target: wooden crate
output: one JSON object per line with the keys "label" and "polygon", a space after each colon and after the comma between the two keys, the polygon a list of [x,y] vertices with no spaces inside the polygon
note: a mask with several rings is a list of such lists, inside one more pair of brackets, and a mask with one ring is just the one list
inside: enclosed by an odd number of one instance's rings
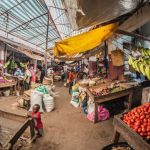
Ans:
{"label": "wooden crate", "polygon": [[131,147],[136,150],[150,150],[150,143],[149,143],[145,140],[138,134],[135,132],[122,121],[122,116],[124,115],[120,114],[122,115],[118,115],[114,117],[113,123],[115,131],[113,139],[114,144],[115,143],[119,141],[120,134],[123,137]]}

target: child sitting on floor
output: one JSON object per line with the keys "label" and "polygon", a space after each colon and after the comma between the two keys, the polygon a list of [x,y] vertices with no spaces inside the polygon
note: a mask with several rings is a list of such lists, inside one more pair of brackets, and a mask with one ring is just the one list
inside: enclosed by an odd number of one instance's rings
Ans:
{"label": "child sitting on floor", "polygon": [[43,124],[41,120],[41,115],[39,111],[40,109],[40,105],[39,104],[35,104],[32,108],[32,112],[30,113],[29,111],[28,116],[28,117],[32,117],[34,121],[35,130],[37,135],[39,136],[43,136]]}

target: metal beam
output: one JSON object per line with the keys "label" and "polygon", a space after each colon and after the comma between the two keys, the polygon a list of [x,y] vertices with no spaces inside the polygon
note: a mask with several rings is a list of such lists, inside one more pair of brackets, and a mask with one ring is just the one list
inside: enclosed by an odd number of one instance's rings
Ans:
{"label": "metal beam", "polygon": [[25,1],[22,1],[19,3],[15,5],[9,9],[8,9],[4,12],[0,14],[0,16],[8,12],[22,3],[23,3],[27,0],[23,0]]}
{"label": "metal beam", "polygon": [[[50,42],[59,38],[59,37],[52,39],[48,41],[49,43]],[[39,46],[45,43],[46,43],[46,41],[43,42],[35,46]]]}
{"label": "metal beam", "polygon": [[[36,38],[41,35],[44,35],[46,33],[44,32],[42,33],[41,33],[32,37],[31,37],[28,39],[26,40],[30,40]],[[48,30],[51,31],[55,29],[50,29],[52,30]],[[51,40],[49,37],[47,38],[50,40]]]}
{"label": "metal beam", "polygon": [[[55,28],[57,33],[61,39],[62,39],[62,38],[58,30],[53,18],[52,17],[50,11],[48,11],[50,19],[51,20],[53,25],[54,25]],[[57,18],[58,20],[58,17]],[[55,18],[55,20],[56,20],[56,19]]]}
{"label": "metal beam", "polygon": [[60,9],[58,10],[63,10],[67,11],[67,9],[60,8],[55,6],[48,6],[51,8]]}
{"label": "metal beam", "polygon": [[122,30],[119,30],[119,28],[116,32],[116,33],[124,35],[126,35],[134,37],[139,38],[143,40],[148,41],[150,42],[150,38],[143,36],[142,35],[131,32],[126,31]]}
{"label": "metal beam", "polygon": [[50,14],[48,9],[48,14],[47,18],[48,16],[47,21],[47,28],[46,35],[46,39],[45,52],[45,75],[47,75],[47,56],[48,42],[48,36],[49,28],[49,24]]}
{"label": "metal beam", "polygon": [[17,30],[16,30],[12,33],[19,31],[31,29],[42,27],[46,26],[45,25],[44,23],[43,25],[37,26],[26,28],[21,29]]}
{"label": "metal beam", "polygon": [[10,33],[20,27],[28,23],[33,21],[34,20],[43,16],[47,14],[48,13],[45,13],[41,15],[31,19],[16,27],[8,32],[9,33]]}

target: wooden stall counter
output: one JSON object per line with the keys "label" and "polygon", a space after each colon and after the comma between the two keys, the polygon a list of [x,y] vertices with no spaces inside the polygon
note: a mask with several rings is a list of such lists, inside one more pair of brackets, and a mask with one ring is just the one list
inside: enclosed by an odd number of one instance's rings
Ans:
{"label": "wooden stall counter", "polygon": [[145,140],[139,135],[130,128],[123,122],[121,118],[122,118],[122,115],[118,115],[114,117],[113,123],[115,131],[113,139],[114,144],[115,142],[116,144],[119,140],[120,135],[124,138],[131,147],[135,150],[150,150],[150,143],[149,143]]}
{"label": "wooden stall counter", "polygon": [[[122,98],[120,97],[125,97],[126,95],[128,103],[128,107],[127,110],[129,110],[131,108],[132,100],[133,93],[134,89],[134,87],[129,87],[131,86],[127,87],[127,85],[125,88],[121,90],[116,92],[103,95],[99,96],[95,96],[91,91],[90,88],[88,88],[86,89],[87,95],[88,100],[90,98],[91,98],[95,105],[95,110],[94,114],[95,113],[94,122],[95,124],[98,120],[98,105],[102,103],[111,101],[115,99]],[[107,84],[102,84],[98,86],[92,87],[92,89],[100,87],[101,88],[103,86],[110,85],[110,83],[105,83]],[[120,88],[123,84],[121,85],[120,83]]]}

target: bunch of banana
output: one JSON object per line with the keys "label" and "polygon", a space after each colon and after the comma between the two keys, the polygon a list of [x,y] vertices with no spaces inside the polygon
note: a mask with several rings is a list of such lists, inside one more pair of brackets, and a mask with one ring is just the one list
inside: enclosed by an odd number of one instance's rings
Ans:
{"label": "bunch of banana", "polygon": [[4,64],[4,68],[6,68],[10,65],[10,61],[9,61]]}
{"label": "bunch of banana", "polygon": [[11,69],[15,69],[17,66],[16,62],[13,60],[10,62],[10,67]]}
{"label": "bunch of banana", "polygon": [[25,64],[21,62],[20,63],[20,67],[23,68],[25,67]]}
{"label": "bunch of banana", "polygon": [[145,48],[147,49],[141,48],[142,57],[143,56],[150,56],[150,49]]}
{"label": "bunch of banana", "polygon": [[131,56],[129,56],[129,60],[128,61],[129,65],[131,65],[137,72],[141,73],[145,76],[150,80],[150,57],[146,55],[147,56],[142,56],[136,59],[135,59]]}

